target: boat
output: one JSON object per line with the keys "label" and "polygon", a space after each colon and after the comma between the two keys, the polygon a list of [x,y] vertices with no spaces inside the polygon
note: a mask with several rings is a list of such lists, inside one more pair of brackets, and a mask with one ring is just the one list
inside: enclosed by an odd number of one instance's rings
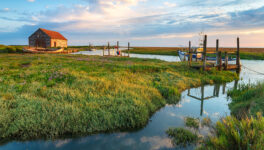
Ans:
{"label": "boat", "polygon": [[[179,57],[181,61],[188,61],[189,59],[189,54],[186,52],[182,51],[178,51]],[[198,54],[192,54],[192,59],[195,60],[197,59],[197,61],[202,61],[203,57],[201,53],[196,53]],[[216,59],[216,57],[212,57],[206,56],[206,61],[209,62],[214,62],[212,63],[216,62],[217,57]],[[230,62],[236,61],[236,58],[229,57],[228,60]],[[222,61],[225,61],[225,58],[222,58]]]}
{"label": "boat", "polygon": [[[199,35],[199,47],[197,48],[193,48],[192,51],[194,52],[196,52],[192,54],[192,60],[202,61],[203,57],[203,38],[205,34],[202,32],[200,32]],[[189,53],[187,52],[182,51],[178,51],[178,54],[181,61],[188,61],[189,57]],[[206,56],[206,61],[209,63],[216,63],[217,58],[215,57]],[[228,60],[230,62],[236,61],[236,58],[229,57]],[[225,61],[225,58],[222,58],[222,61]]]}

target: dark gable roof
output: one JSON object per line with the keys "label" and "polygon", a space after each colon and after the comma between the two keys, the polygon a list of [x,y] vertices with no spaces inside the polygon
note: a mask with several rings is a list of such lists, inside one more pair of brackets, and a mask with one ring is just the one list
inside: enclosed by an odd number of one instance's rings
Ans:
{"label": "dark gable roof", "polygon": [[51,39],[56,39],[67,40],[65,37],[58,32],[44,29],[42,28],[39,29],[41,30],[49,36],[50,36]]}

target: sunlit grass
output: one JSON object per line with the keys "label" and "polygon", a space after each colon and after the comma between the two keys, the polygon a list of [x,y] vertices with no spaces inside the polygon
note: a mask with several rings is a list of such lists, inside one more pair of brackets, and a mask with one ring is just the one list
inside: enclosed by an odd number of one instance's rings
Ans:
{"label": "sunlit grass", "polygon": [[51,138],[59,137],[66,134],[71,135],[80,135],[99,132],[105,132],[118,130],[138,128],[144,126],[152,114],[167,103],[178,103],[180,94],[185,89],[203,84],[226,82],[232,81],[237,75],[231,72],[219,72],[215,71],[203,72],[199,70],[189,69],[185,63],[170,63],[157,60],[130,58],[68,55],[41,55],[29,54],[25,55],[13,54],[0,54],[0,61],[0,139],[14,139]]}

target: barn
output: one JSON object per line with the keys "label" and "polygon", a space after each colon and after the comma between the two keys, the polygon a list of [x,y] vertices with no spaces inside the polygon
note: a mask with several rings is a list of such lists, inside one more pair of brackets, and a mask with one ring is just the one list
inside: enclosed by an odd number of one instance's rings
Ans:
{"label": "barn", "polygon": [[56,47],[67,48],[67,40],[63,35],[58,32],[44,29],[43,28],[39,28],[37,31],[32,34],[29,38],[29,46],[32,47],[40,47],[45,48]]}

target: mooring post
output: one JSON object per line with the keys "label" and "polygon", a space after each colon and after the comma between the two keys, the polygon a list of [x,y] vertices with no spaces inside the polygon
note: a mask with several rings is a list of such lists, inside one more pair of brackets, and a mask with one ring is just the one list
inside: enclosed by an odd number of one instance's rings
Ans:
{"label": "mooring post", "polygon": [[191,46],[191,41],[189,41],[189,53],[188,58],[189,66],[191,66],[192,57]]}
{"label": "mooring post", "polygon": [[239,71],[241,66],[240,65],[240,41],[238,36],[237,39],[237,56],[236,60],[237,70]]}
{"label": "mooring post", "polygon": [[229,53],[225,52],[225,64],[224,69],[227,70],[228,68],[228,54]]}
{"label": "mooring post", "polygon": [[103,53],[103,57],[104,55],[104,54],[106,47],[104,46]]}
{"label": "mooring post", "polygon": [[108,41],[108,54],[110,57],[110,43]]}
{"label": "mooring post", "polygon": [[219,56],[219,71],[222,71],[222,52],[221,51],[217,53],[219,54],[218,58]]}
{"label": "mooring post", "polygon": [[128,42],[128,57],[130,57],[130,42]]}
{"label": "mooring post", "polygon": [[219,49],[219,40],[217,38],[216,43],[216,66],[219,66],[219,53],[218,55]]}
{"label": "mooring post", "polygon": [[205,72],[206,68],[206,57],[207,43],[207,35],[205,35],[204,38],[203,51],[203,69]]}

